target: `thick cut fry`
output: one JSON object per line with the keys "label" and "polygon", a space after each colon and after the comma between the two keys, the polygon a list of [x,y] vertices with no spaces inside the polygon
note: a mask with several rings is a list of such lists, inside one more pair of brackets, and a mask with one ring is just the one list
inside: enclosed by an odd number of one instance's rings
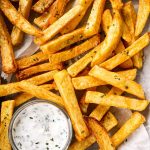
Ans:
{"label": "thick cut fry", "polygon": [[63,101],[61,97],[53,93],[42,87],[38,86],[35,85],[30,83],[31,82],[24,81],[22,81],[17,84],[17,88],[18,90],[32,95],[38,98],[48,100],[61,106],[64,106]]}
{"label": "thick cut fry", "polygon": [[22,70],[26,68],[28,68],[41,62],[43,62],[47,60],[48,60],[48,56],[46,55],[42,52],[39,52],[35,54],[30,56],[19,59],[17,61],[18,70]]}
{"label": "thick cut fry", "polygon": [[37,18],[34,19],[34,23],[38,26],[43,29],[45,29],[50,25],[52,24],[61,17],[64,13],[65,7],[69,0],[56,0],[49,9],[49,10],[50,11],[46,12]]}
{"label": "thick cut fry", "polygon": [[[55,71],[50,71],[50,72],[39,75],[31,78],[27,80],[25,80],[33,84],[38,85],[45,83],[53,79],[54,74],[58,72],[57,70],[53,70]],[[19,92],[17,88],[18,82],[14,83],[11,83],[3,85],[0,85],[0,97],[12,94]]]}
{"label": "thick cut fry", "polygon": [[137,40],[130,46],[123,51],[119,53],[113,57],[104,62],[105,63],[100,64],[100,66],[106,68],[107,70],[111,70],[127,60],[136,54],[149,44],[150,40],[150,37],[148,33],[145,33],[144,35]]}
{"label": "thick cut fry", "polygon": [[135,67],[139,69],[141,69],[143,65],[143,54],[144,56],[142,49],[141,51],[137,53],[137,54],[132,57],[133,62]]}
{"label": "thick cut fry", "polygon": [[59,63],[60,64],[54,64],[56,65],[48,63],[43,63],[45,64],[42,64],[28,68],[24,70],[20,71],[16,74],[16,76],[18,80],[22,80],[28,78],[33,75],[38,74],[36,73],[46,72],[54,70],[62,70],[63,66],[63,65]]}
{"label": "thick cut fry", "polygon": [[38,2],[36,2],[32,8],[35,12],[42,13],[48,8],[50,7],[50,5],[55,1],[53,0],[38,0]]}
{"label": "thick cut fry", "polygon": [[50,55],[49,58],[49,62],[53,64],[56,64],[61,62],[66,61],[75,57],[93,48],[99,44],[100,43],[100,39],[99,36],[95,36],[87,40],[83,43],[70,49],[69,50],[54,54]]}
{"label": "thick cut fry", "polygon": [[141,127],[139,126],[145,122],[145,120],[144,116],[137,112],[134,112],[128,121],[114,134],[111,139],[112,139],[113,145],[117,147],[131,134],[138,128]]}
{"label": "thick cut fry", "polygon": [[84,7],[84,11],[75,18],[70,22],[61,30],[61,34],[65,34],[70,32],[74,30],[78,25],[83,18],[85,14],[87,11],[87,10],[91,4],[92,4],[93,0],[83,0],[83,1],[76,3],[82,5]]}
{"label": "thick cut fry", "polygon": [[110,0],[111,4],[113,9],[121,9],[123,6],[123,4],[122,0]]}
{"label": "thick cut fry", "polygon": [[0,13],[0,49],[1,53],[2,65],[2,70],[6,73],[11,73],[15,72],[17,68],[14,56],[13,49],[11,42],[11,39],[6,26],[2,17]]}
{"label": "thick cut fry", "polygon": [[136,37],[140,35],[143,30],[146,23],[148,19],[149,14],[150,12],[149,13],[150,8],[150,4],[149,0],[139,0],[139,5],[137,17],[136,26],[135,31],[135,35]]}
{"label": "thick cut fry", "polygon": [[105,40],[100,44],[98,49],[99,49],[93,59],[91,63],[91,66],[93,66],[97,64],[101,63],[107,59],[115,48],[116,48],[120,40],[122,33],[122,19],[120,15],[119,11],[115,11],[115,14],[111,25],[106,36]]}
{"label": "thick cut fry", "polygon": [[41,50],[46,54],[51,54],[56,52],[66,47],[79,41],[81,41],[88,38],[89,37],[85,36],[83,32],[84,32],[84,27],[83,27],[81,28],[80,28],[72,32],[61,36],[56,39],[49,42],[41,46],[40,47]]}
{"label": "thick cut fry", "polygon": [[8,101],[2,102],[1,113],[1,120],[0,135],[0,149],[3,150],[11,150],[11,146],[9,142],[8,133],[9,135],[8,131],[9,125],[13,114],[15,103],[15,101],[14,100],[10,100]]}
{"label": "thick cut fry", "polygon": [[85,98],[85,102],[88,103],[93,103],[100,104],[106,106],[112,106],[122,108],[127,108],[133,110],[141,111],[145,110],[149,103],[149,101],[145,100],[140,100],[126,97],[122,96],[112,95],[106,95],[106,96],[102,93],[98,92],[88,91]]}
{"label": "thick cut fry", "polygon": [[[75,78],[72,78],[72,82],[74,86],[75,89],[80,90],[86,89],[89,88],[98,86],[102,85],[106,85],[107,83],[94,77],[90,76],[86,76],[88,75],[84,76],[80,76]],[[129,80],[133,80],[135,79],[137,70],[136,69],[133,69],[124,71],[117,72],[117,73],[125,77],[126,78],[131,79]]]}
{"label": "thick cut fry", "polygon": [[78,103],[73,86],[71,82],[71,79],[69,75],[66,70],[62,70],[64,71],[61,71],[56,74],[55,73],[54,79],[56,84],[63,99],[65,107],[71,119],[73,127],[74,128],[76,137],[79,141],[82,140],[89,135],[89,132],[87,127],[85,123],[80,109]]}
{"label": "thick cut fry", "polygon": [[128,79],[122,76],[117,73],[108,71],[104,69],[97,66],[93,67],[89,73],[89,75],[90,75],[99,79],[106,82],[111,85],[120,89],[136,96],[142,99],[144,99],[145,98],[143,89],[142,89],[141,85],[140,85],[134,81]]}
{"label": "thick cut fry", "polygon": [[91,35],[98,34],[100,27],[102,15],[105,5],[106,0],[94,0],[93,6],[91,12],[91,13],[86,24],[85,31],[83,32],[87,35]]}
{"label": "thick cut fry", "polygon": [[58,34],[61,29],[69,22],[73,19],[80,13],[83,11],[83,7],[79,5],[77,6],[76,6],[71,9],[60,18],[50,26],[46,29],[43,31],[44,35],[38,38],[35,38],[35,43],[41,45],[45,43],[49,40],[51,40],[54,36]]}
{"label": "thick cut fry", "polygon": [[115,149],[112,144],[111,138],[109,136],[107,132],[104,127],[100,125],[96,120],[92,118],[88,118],[87,121],[88,121],[88,125],[92,132],[95,137],[98,144],[101,149],[102,150],[115,150]]}
{"label": "thick cut fry", "polygon": [[0,3],[0,7],[4,14],[5,14],[12,24],[19,28],[20,30],[28,34],[36,36],[41,36],[43,34],[41,30],[40,32],[40,30],[36,28],[27,21],[15,8],[9,1],[10,0],[1,0]]}
{"label": "thick cut fry", "polygon": [[[19,7],[18,12],[20,12],[24,18],[28,19],[29,13],[30,13],[30,9],[32,4],[32,0],[20,0],[19,3]],[[13,46],[18,45],[22,43],[24,34],[20,29],[15,26],[14,26],[11,34],[11,38],[12,44],[15,45]]]}

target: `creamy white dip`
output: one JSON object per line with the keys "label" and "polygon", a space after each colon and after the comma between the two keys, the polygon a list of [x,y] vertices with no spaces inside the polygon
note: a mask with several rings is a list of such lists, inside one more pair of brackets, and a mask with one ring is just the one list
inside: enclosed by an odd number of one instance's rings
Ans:
{"label": "creamy white dip", "polygon": [[53,105],[48,103],[41,102],[39,103],[34,103],[30,105],[21,111],[15,119],[12,128],[12,135],[13,141],[18,149],[21,150],[64,150],[70,138],[70,124],[69,119],[63,111],[57,107]]}

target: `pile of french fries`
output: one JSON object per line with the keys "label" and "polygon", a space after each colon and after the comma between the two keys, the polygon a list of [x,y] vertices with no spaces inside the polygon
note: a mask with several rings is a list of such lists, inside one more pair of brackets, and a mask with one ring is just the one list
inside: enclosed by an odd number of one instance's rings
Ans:
{"label": "pile of french fries", "polygon": [[[15,0],[19,5],[18,11],[13,5],[11,1],[7,0],[0,0],[0,45],[2,64],[2,71],[8,74],[13,73],[16,75],[17,82],[0,85],[0,97],[10,95],[12,95],[12,100],[2,102],[0,124],[0,150],[10,150],[11,148],[8,138],[8,127],[15,108],[26,102],[34,97],[51,101],[65,108],[71,119],[73,128],[75,132],[75,138],[69,148],[69,150],[84,150],[91,146],[93,143],[97,142],[101,150],[114,150],[129,136],[146,121],[144,116],[140,112],[146,109],[149,104],[149,100],[146,100],[142,86],[135,81],[137,70],[142,68],[143,64],[143,49],[150,44],[150,32],[142,33],[148,19],[150,12],[150,0],[139,0],[138,12],[136,14],[132,0],[125,3],[120,0],[110,0],[111,7],[108,7],[108,1],[104,0],[75,0],[74,4],[70,9],[66,9],[69,4],[69,0],[40,0],[32,2],[32,0]],[[22,44],[24,37],[24,33],[34,36],[34,42],[40,46],[40,50],[36,54],[16,60],[14,54],[14,47]],[[129,109],[133,112],[130,118],[117,132],[110,136],[109,132],[113,128],[117,126],[118,122],[115,116],[109,109],[113,107]],[[12,33],[9,33],[4,20],[4,15],[13,25]],[[40,15],[32,21],[35,25],[28,21],[31,10]],[[82,20],[87,16],[87,12],[90,12],[87,21],[81,25]],[[102,86],[110,91],[107,92],[99,92]],[[95,104],[95,108],[91,107],[90,103]],[[76,91],[80,92],[80,99]],[[53,91],[59,91],[60,95]]]}

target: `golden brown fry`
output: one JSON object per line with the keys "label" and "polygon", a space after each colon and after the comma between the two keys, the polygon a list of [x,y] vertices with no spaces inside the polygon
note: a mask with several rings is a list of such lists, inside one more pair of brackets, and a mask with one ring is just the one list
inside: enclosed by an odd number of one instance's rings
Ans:
{"label": "golden brown fry", "polygon": [[111,138],[109,136],[105,128],[98,123],[95,119],[91,118],[87,118],[88,124],[88,125],[96,139],[97,142],[99,146],[102,150],[115,150],[114,146],[112,144]]}
{"label": "golden brown fry", "polygon": [[2,102],[1,113],[1,120],[0,135],[0,149],[3,150],[11,150],[11,146],[9,142],[8,133],[9,135],[8,131],[9,125],[13,114],[15,103],[15,101],[14,100],[10,100],[8,101]]}
{"label": "golden brown fry", "polygon": [[[20,12],[24,18],[28,19],[29,13],[30,13],[30,9],[32,4],[32,0],[20,0],[19,3],[19,7],[18,12]],[[14,26],[12,31],[11,34],[11,39],[12,43],[14,46],[17,45],[21,44],[23,40],[24,33],[18,28],[15,26]]]}
{"label": "golden brown fry", "polygon": [[121,9],[123,6],[123,4],[122,0],[110,0],[111,4],[113,9]]}
{"label": "golden brown fry", "polygon": [[98,34],[100,27],[102,15],[105,5],[106,0],[94,0],[93,6],[91,11],[90,15],[86,24],[85,31],[84,30],[85,35],[92,36],[90,35]]}
{"label": "golden brown fry", "polygon": [[71,119],[73,127],[75,131],[75,135],[76,137],[79,141],[82,140],[89,135],[89,132],[87,127],[85,123],[80,109],[78,103],[73,86],[71,82],[71,79],[69,75],[66,70],[62,70],[64,71],[61,71],[56,74],[55,73],[54,79],[56,84],[63,99],[65,107]]}
{"label": "golden brown fry", "polygon": [[12,24],[19,28],[20,30],[28,34],[33,35],[38,37],[42,35],[43,34],[41,30],[40,32],[40,30],[36,28],[32,25],[19,13],[18,12],[15,8],[9,1],[10,0],[1,0],[0,3],[0,7],[4,14],[5,14]]}
{"label": "golden brown fry", "polygon": [[113,144],[116,148],[117,147],[131,134],[138,128],[141,127],[139,126],[145,122],[145,120],[144,116],[137,112],[134,112],[128,121],[114,134],[111,139],[112,139]]}
{"label": "golden brown fry", "polygon": [[56,64],[61,62],[66,61],[75,57],[93,48],[99,44],[100,42],[100,40],[99,35],[98,37],[97,35],[87,40],[79,45],[76,46],[70,49],[59,53],[53,54],[49,56],[49,62],[53,64]]}
{"label": "golden brown fry", "polygon": [[73,19],[80,13],[83,11],[83,7],[79,5],[76,6],[71,9],[60,18],[50,26],[46,29],[43,32],[43,36],[39,37],[40,38],[35,38],[35,40],[34,40],[36,44],[42,45],[53,38],[56,34],[57,35],[64,26]]}
{"label": "golden brown fry", "polygon": [[128,79],[122,76],[117,73],[109,71],[108,71],[105,69],[101,68],[97,66],[93,67],[91,71],[89,72],[89,76],[90,75],[106,82],[111,85],[120,89],[136,96],[142,99],[144,99],[145,98],[144,93],[144,92],[141,85],[140,85],[134,81]]}
{"label": "golden brown fry", "polygon": [[42,52],[39,52],[33,55],[22,58],[17,60],[17,62],[18,70],[22,70],[26,68],[28,68],[41,62],[43,62],[47,60],[48,60],[48,56],[46,55]]}
{"label": "golden brown fry", "polygon": [[38,2],[36,2],[32,8],[35,12],[42,13],[48,8],[50,7],[50,5],[55,1],[53,0],[38,0]]}
{"label": "golden brown fry", "polygon": [[10,74],[8,73],[12,73],[15,72],[17,68],[14,56],[13,49],[11,42],[11,39],[6,26],[3,19],[1,15],[1,12],[0,15],[0,49],[1,53],[2,65],[2,69],[4,72]]}

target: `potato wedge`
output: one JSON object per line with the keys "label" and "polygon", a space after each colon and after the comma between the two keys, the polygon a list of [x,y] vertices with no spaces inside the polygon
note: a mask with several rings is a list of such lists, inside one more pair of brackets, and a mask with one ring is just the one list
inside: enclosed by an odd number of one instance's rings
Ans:
{"label": "potato wedge", "polygon": [[113,9],[121,9],[123,6],[123,4],[122,0],[110,0],[111,4]]}
{"label": "potato wedge", "polygon": [[33,35],[38,37],[42,35],[43,34],[42,31],[41,31],[29,23],[15,8],[9,1],[10,0],[1,0],[0,3],[0,8],[8,19],[9,19],[11,23],[17,27],[22,31],[28,34]]}
{"label": "potato wedge", "polygon": [[35,12],[42,13],[48,8],[50,7],[50,5],[55,1],[53,0],[38,0],[33,6],[32,8]]}
{"label": "potato wedge", "polygon": [[3,150],[11,150],[11,146],[9,142],[8,134],[8,130],[11,119],[13,114],[15,103],[15,101],[14,100],[10,100],[8,101],[2,102],[1,113],[1,120],[0,135],[0,149]]}
{"label": "potato wedge", "polygon": [[139,98],[143,99],[145,98],[143,89],[142,89],[141,85],[140,85],[134,81],[128,79],[122,76],[117,73],[108,71],[104,69],[97,66],[96,66],[94,67],[93,67],[91,71],[90,70],[89,75],[93,76],[94,77],[104,81],[111,85],[120,89],[136,96]]}
{"label": "potato wedge", "polygon": [[100,43],[100,40],[99,35],[98,37],[97,35],[87,40],[79,45],[76,46],[70,49],[59,53],[53,54],[49,56],[49,62],[53,64],[55,64],[66,61],[75,57],[95,47]]}
{"label": "potato wedge", "polygon": [[96,139],[97,143],[98,143],[99,147],[101,147],[102,150],[115,150],[114,146],[112,144],[111,138],[109,136],[105,128],[99,124],[96,120],[92,118],[88,118],[87,121],[88,121],[88,125]]}
{"label": "potato wedge", "polygon": [[58,34],[63,27],[67,25],[66,24],[76,17],[77,15],[83,11],[83,7],[79,5],[77,6],[76,6],[71,9],[60,18],[50,26],[46,29],[43,32],[43,36],[39,37],[40,38],[35,38],[34,42],[37,44],[42,45],[53,38],[54,36]]}
{"label": "potato wedge", "polygon": [[91,63],[91,66],[93,66],[97,64],[101,63],[107,59],[115,48],[116,48],[120,40],[122,33],[122,19],[120,15],[119,11],[115,11],[115,14],[111,25],[106,36],[106,37],[103,42],[99,45],[99,49],[93,59]]}
{"label": "potato wedge", "polygon": [[87,127],[85,123],[80,109],[78,103],[73,86],[71,82],[71,78],[70,77],[66,70],[62,70],[64,71],[61,71],[56,74],[55,73],[54,80],[55,82],[63,99],[64,104],[67,111],[71,119],[73,127],[75,131],[75,135],[78,140],[80,141],[82,140],[89,135],[89,132]]}
{"label": "potato wedge", "polygon": [[112,139],[112,141],[113,145],[117,147],[131,134],[138,128],[141,127],[139,126],[145,122],[145,117],[141,114],[137,112],[134,112],[131,116],[129,120],[113,135],[111,139]]}
{"label": "potato wedge", "polygon": [[4,72],[10,74],[8,73],[12,73],[16,71],[17,67],[13,51],[13,48],[11,43],[11,39],[6,26],[1,14],[0,12],[0,49],[1,53],[2,65],[2,69]]}
{"label": "potato wedge", "polygon": [[84,30],[85,35],[92,36],[90,35],[98,34],[100,27],[102,15],[105,5],[106,0],[94,0],[93,6],[91,11],[90,15],[86,24],[85,31]]}
{"label": "potato wedge", "polygon": [[[19,3],[19,7],[18,12],[20,12],[24,18],[28,19],[30,11],[30,9],[32,4],[32,0],[20,0]],[[24,34],[20,29],[15,26],[14,26],[12,31],[11,34],[11,40],[13,45],[15,46],[21,44],[23,41]]]}

